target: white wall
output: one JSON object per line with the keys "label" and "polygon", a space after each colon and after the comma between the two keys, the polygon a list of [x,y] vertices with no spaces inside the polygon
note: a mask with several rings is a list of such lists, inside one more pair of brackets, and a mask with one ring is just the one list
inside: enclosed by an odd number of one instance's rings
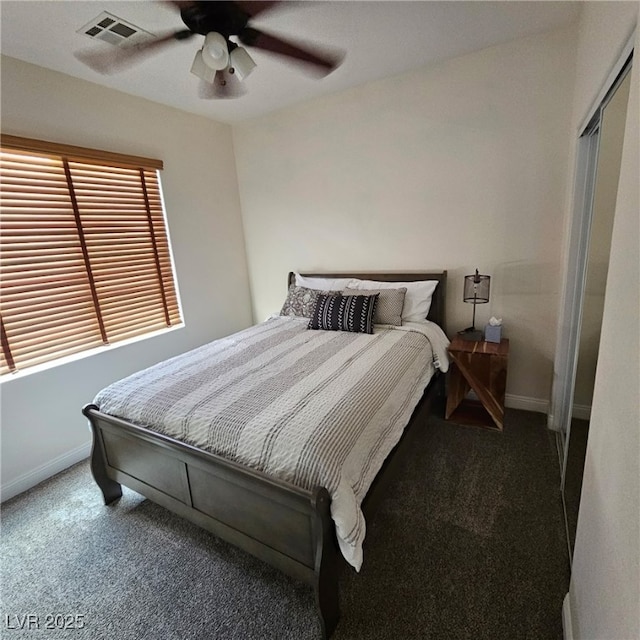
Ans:
{"label": "white wall", "polygon": [[544,412],[549,397],[555,340],[569,143],[575,49],[575,31],[566,29],[504,44],[282,111],[233,127],[236,156],[256,320],[278,310],[284,300],[288,270],[415,270],[448,269],[448,334],[470,325],[473,307],[462,302],[463,276],[477,268],[492,276],[491,302],[477,308],[477,326],[482,326],[492,314],[503,318],[511,346],[507,389],[508,397],[532,401],[527,406]]}
{"label": "white wall", "polygon": [[251,310],[244,243],[230,127],[9,58],[2,57],[2,132],[164,160],[162,183],[185,323],[184,328],[41,372],[7,380],[0,385],[2,429],[2,491],[5,499],[88,454],[90,434],[80,410],[103,386],[145,366],[251,324]]}
{"label": "white wall", "polygon": [[[640,221],[639,217],[640,133],[638,118],[640,111],[640,38],[637,32],[635,43],[636,58],[632,73],[621,171],[615,214],[600,346],[569,597],[566,602],[566,620],[575,640],[634,640],[640,637],[640,410],[638,398],[640,386]],[[575,134],[600,92],[638,19],[638,3],[592,2],[585,4],[580,24],[573,126]]]}

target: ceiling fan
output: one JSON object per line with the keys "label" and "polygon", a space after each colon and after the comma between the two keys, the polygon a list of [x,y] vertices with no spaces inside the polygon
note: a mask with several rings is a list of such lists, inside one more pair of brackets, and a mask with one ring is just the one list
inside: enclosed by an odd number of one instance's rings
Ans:
{"label": "ceiling fan", "polygon": [[328,75],[342,63],[343,54],[329,49],[301,43],[254,28],[249,24],[251,19],[284,2],[263,0],[253,1],[176,1],[166,2],[177,8],[185,27],[150,40],[130,46],[114,47],[109,51],[85,50],[74,53],[75,57],[98,73],[107,74],[118,72],[164,49],[170,44],[201,35],[205,37],[201,49],[197,50],[190,72],[200,78],[199,94],[201,98],[235,98],[245,93],[243,81],[257,65],[242,45],[282,57],[289,61],[303,66],[311,72],[321,76]]}

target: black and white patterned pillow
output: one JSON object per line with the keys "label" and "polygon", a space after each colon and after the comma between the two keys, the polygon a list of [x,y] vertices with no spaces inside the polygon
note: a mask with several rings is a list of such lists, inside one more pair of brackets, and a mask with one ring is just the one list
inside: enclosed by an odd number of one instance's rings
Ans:
{"label": "black and white patterned pillow", "polygon": [[291,284],[289,288],[287,296],[280,313],[281,316],[293,316],[310,318],[314,310],[318,295],[322,293],[330,293]]}
{"label": "black and white patterned pillow", "polygon": [[315,307],[308,325],[308,329],[317,329],[337,331],[359,332],[373,334],[373,320],[378,294],[370,295],[354,295],[326,294],[322,293],[318,295]]}
{"label": "black and white patterned pillow", "polygon": [[398,326],[402,326],[402,314],[407,288],[402,287],[396,289],[362,290],[347,288],[342,291],[342,295],[370,295],[379,294],[375,309],[374,323]]}

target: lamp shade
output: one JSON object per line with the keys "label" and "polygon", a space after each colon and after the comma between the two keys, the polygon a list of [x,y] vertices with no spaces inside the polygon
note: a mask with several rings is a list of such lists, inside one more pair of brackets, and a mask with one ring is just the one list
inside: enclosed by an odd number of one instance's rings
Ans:
{"label": "lamp shade", "polygon": [[486,275],[480,275],[477,268],[475,274],[465,276],[463,298],[464,302],[475,304],[488,303],[489,301],[490,287],[490,276]]}
{"label": "lamp shade", "polygon": [[249,75],[256,66],[256,64],[244,48],[238,46],[231,51],[229,58],[230,65],[235,71],[235,73],[239,80],[242,80]]}
{"label": "lamp shade", "polygon": [[202,80],[212,84],[215,80],[216,70],[211,68],[203,61],[202,50],[198,50],[195,55],[195,56],[190,72]]}
{"label": "lamp shade", "polygon": [[229,60],[228,46],[225,38],[219,32],[209,32],[206,36],[202,51],[202,59],[209,68],[216,70],[221,70],[227,67]]}

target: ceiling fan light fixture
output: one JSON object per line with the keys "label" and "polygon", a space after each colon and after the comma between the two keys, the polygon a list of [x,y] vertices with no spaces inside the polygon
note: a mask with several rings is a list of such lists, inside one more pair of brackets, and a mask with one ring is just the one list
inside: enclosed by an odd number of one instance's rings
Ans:
{"label": "ceiling fan light fixture", "polygon": [[191,73],[195,75],[202,80],[213,84],[216,74],[216,70],[209,67],[203,60],[202,50],[198,50],[195,55],[195,57],[191,67]]}
{"label": "ceiling fan light fixture", "polygon": [[242,47],[238,46],[233,49],[229,55],[229,65],[234,69],[235,73],[239,80],[242,80],[250,74],[256,66],[256,64],[247,51]]}
{"label": "ceiling fan light fixture", "polygon": [[201,52],[204,63],[213,70],[223,70],[228,66],[229,58],[228,46],[225,37],[217,32],[210,32],[206,35],[204,44]]}

